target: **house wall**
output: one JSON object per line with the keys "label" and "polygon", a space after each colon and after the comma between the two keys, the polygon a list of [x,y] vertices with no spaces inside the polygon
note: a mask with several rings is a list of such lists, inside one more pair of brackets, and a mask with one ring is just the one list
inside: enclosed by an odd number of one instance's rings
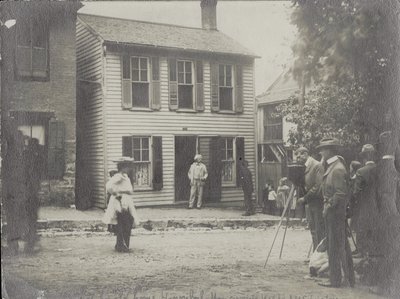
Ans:
{"label": "house wall", "polygon": [[77,58],[77,84],[78,92],[77,103],[78,107],[77,120],[77,172],[76,176],[77,180],[77,208],[82,209],[90,208],[93,204],[100,206],[104,203],[105,174],[104,159],[105,156],[104,147],[105,142],[103,128],[104,121],[103,80],[103,56],[102,43],[101,39],[92,34],[88,27],[78,21],[76,26]]}
{"label": "house wall", "polygon": [[[222,114],[210,112],[210,62],[204,61],[204,90],[205,112],[185,113],[170,111],[168,105],[168,74],[167,57],[160,57],[161,103],[161,110],[151,112],[122,110],[121,105],[121,61],[118,53],[107,53],[105,57],[105,105],[104,109],[105,117],[106,159],[105,172],[116,167],[112,160],[121,156],[122,152],[122,136],[146,134],[162,136],[163,166],[163,188],[159,191],[138,191],[136,203],[139,205],[174,204],[174,166],[175,162],[174,149],[174,135],[215,135],[240,136],[245,138],[245,157],[249,162],[249,166],[254,178],[255,174],[254,87],[253,64],[243,66],[243,81],[244,113],[238,114]],[[222,187],[222,201],[232,201],[243,200],[243,194],[241,189],[237,187]],[[99,185],[100,180],[94,187],[95,203],[104,202],[104,185]]]}
{"label": "house wall", "polygon": [[76,111],[76,81],[75,26],[76,14],[71,13],[64,16],[60,14],[55,18],[50,18],[51,22],[49,28],[49,66],[50,64],[49,80],[44,82],[36,81],[12,81],[12,88],[14,93],[10,103],[10,110],[37,111],[53,111],[57,120],[65,122],[66,136],[66,171],[63,180],[53,180],[43,182],[43,187],[40,194],[42,203],[51,203],[56,201],[65,204],[74,203],[75,196],[74,192],[75,186],[76,129],[75,125]]}

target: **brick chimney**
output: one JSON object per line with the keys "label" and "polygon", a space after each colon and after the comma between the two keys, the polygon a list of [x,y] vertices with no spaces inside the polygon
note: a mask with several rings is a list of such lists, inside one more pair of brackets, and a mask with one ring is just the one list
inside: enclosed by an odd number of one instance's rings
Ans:
{"label": "brick chimney", "polygon": [[217,0],[201,0],[200,6],[201,6],[202,27],[203,29],[212,30],[217,30],[217,17],[216,12]]}

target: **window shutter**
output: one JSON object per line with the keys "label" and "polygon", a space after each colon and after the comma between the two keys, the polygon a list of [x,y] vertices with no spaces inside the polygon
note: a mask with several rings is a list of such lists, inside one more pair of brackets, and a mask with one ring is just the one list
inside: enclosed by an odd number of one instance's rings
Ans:
{"label": "window shutter", "polygon": [[241,185],[240,180],[240,176],[239,176],[241,169],[240,170],[241,165],[245,159],[245,153],[244,142],[244,138],[242,137],[237,137],[236,140],[236,180],[236,184],[239,188]]}
{"label": "window shutter", "polygon": [[65,170],[65,126],[63,122],[55,120],[50,120],[49,124],[48,147],[48,159],[47,163],[48,173],[48,177],[51,179],[60,179],[63,177]]}
{"label": "window shutter", "polygon": [[211,111],[218,112],[219,110],[219,67],[217,63],[210,62],[211,82]]}
{"label": "window shutter", "polygon": [[178,108],[178,92],[177,71],[177,64],[176,59],[169,59],[169,109],[172,110],[177,110]]}
{"label": "window shutter", "polygon": [[241,65],[237,65],[236,68],[236,75],[235,94],[235,111],[239,113],[242,113],[244,109],[243,106],[243,69]]}
{"label": "window shutter", "polygon": [[151,62],[151,108],[154,110],[160,110],[161,106],[160,91],[160,71],[159,57],[151,57],[150,64]]}
{"label": "window shutter", "polygon": [[132,137],[130,136],[123,136],[122,139],[122,156],[127,157],[133,157],[132,146]]}
{"label": "window shutter", "polygon": [[204,92],[203,73],[203,62],[201,61],[196,61],[195,66],[196,70],[195,75],[196,73],[196,110],[199,111],[204,111]]}
{"label": "window shutter", "polygon": [[130,57],[127,55],[125,55],[121,57],[121,67],[122,89],[122,106],[123,108],[128,109],[132,107],[132,91],[131,74],[130,61]]}
{"label": "window shutter", "polygon": [[153,167],[153,190],[161,190],[163,186],[163,171],[162,150],[162,137],[157,136],[153,136]]}

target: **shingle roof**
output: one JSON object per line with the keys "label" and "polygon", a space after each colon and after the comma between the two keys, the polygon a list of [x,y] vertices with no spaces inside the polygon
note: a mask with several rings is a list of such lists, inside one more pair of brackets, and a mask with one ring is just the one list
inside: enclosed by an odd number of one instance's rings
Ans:
{"label": "shingle roof", "polygon": [[295,81],[290,71],[284,71],[271,85],[265,92],[261,94],[256,97],[259,104],[273,103],[288,100],[291,96],[295,95],[300,92],[300,88],[299,83]]}
{"label": "shingle roof", "polygon": [[148,22],[93,15],[79,14],[79,19],[85,23],[101,37],[104,41],[114,43],[124,43],[136,45],[141,45],[173,49],[183,49],[192,51],[231,54],[258,57],[253,53],[228,36],[216,30],[209,30],[165,24],[154,23]]}

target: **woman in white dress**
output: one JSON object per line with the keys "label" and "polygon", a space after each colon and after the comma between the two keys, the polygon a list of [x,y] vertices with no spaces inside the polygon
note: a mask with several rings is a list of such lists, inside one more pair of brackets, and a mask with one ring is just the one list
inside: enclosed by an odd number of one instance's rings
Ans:
{"label": "woman in white dress", "polygon": [[119,252],[129,252],[130,236],[133,224],[138,225],[139,221],[137,215],[133,200],[133,187],[128,176],[129,171],[132,169],[133,158],[127,157],[123,157],[117,160],[116,160],[118,172],[110,178],[106,185],[106,191],[111,195],[103,220],[104,223],[109,224],[116,225],[115,232],[117,236],[117,241],[114,249]]}

